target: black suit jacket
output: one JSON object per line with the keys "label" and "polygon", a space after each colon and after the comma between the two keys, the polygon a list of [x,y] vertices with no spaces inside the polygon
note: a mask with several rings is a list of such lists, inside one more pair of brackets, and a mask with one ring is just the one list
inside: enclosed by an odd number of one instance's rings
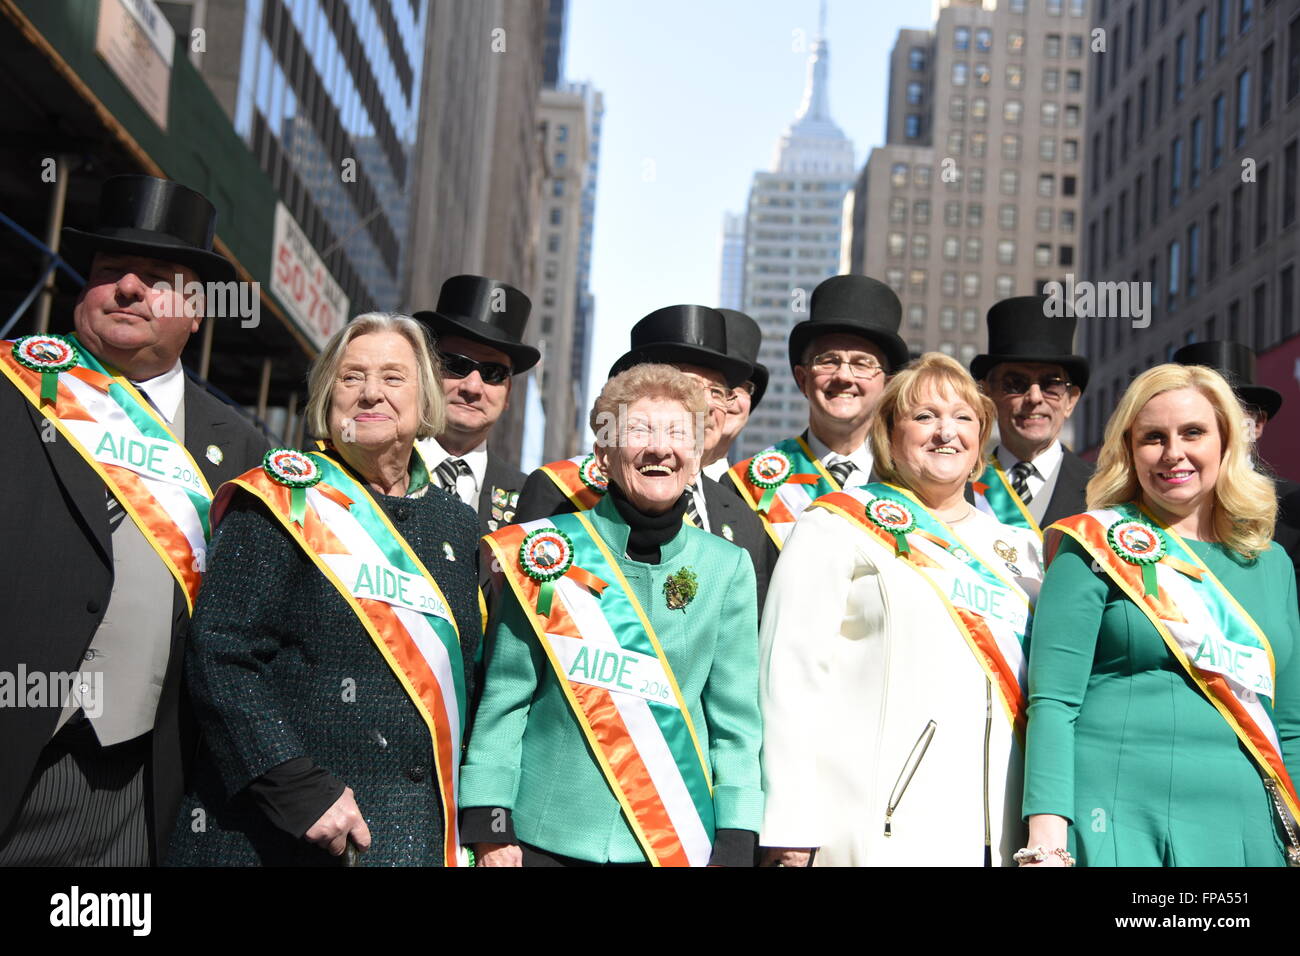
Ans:
{"label": "black suit jacket", "polygon": [[[0,671],[62,673],[77,671],[108,606],[114,574],[104,483],[77,452],[7,380],[0,380],[0,446],[6,451],[0,470],[0,535],[0,582],[7,592],[5,623],[0,641]],[[165,850],[183,790],[183,765],[193,751],[192,722],[182,698],[183,641],[187,623],[185,599],[178,585],[174,587],[171,654],[157,710],[146,789],[155,857],[160,847]],[[185,444],[214,492],[221,483],[257,465],[268,446],[265,437],[234,410],[187,379],[185,385]],[[0,708],[0,834],[9,828],[42,750],[53,734],[62,706]],[[212,463],[205,452],[210,445],[222,450],[221,464]]]}
{"label": "black suit jacket", "polygon": [[1063,518],[1084,512],[1086,508],[1085,499],[1086,486],[1093,474],[1094,466],[1067,449],[1063,447],[1063,458],[1053,493],[1044,514],[1040,527],[1045,529],[1051,524]]}
{"label": "black suit jacket", "polygon": [[[750,555],[755,571],[757,590],[758,610],[761,618],[769,578],[778,553],[760,518],[743,500],[733,488],[701,475],[700,483],[703,490],[708,518],[712,533],[741,547]],[[527,477],[520,495],[514,521],[520,523],[579,510],[547,474],[538,469]],[[731,537],[724,532],[724,527],[730,529]]]}
{"label": "black suit jacket", "polygon": [[525,477],[522,472],[489,454],[479,501],[478,511],[481,534],[487,534],[516,522],[516,510],[521,491],[525,484]]}

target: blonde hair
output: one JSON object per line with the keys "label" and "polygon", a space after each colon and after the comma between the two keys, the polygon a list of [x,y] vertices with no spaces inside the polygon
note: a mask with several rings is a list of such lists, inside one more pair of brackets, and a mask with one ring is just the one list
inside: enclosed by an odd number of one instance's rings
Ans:
{"label": "blonde hair", "polygon": [[991,434],[996,415],[995,405],[980,389],[965,367],[951,357],[941,352],[927,352],[895,374],[887,384],[876,407],[874,419],[871,426],[870,437],[876,471],[885,482],[898,483],[902,481],[891,452],[891,433],[898,416],[916,405],[923,390],[930,386],[939,392],[949,391],[976,411],[980,427],[976,461],[970,477],[974,480],[984,469],[983,450]]}
{"label": "blonde hair", "polygon": [[306,431],[315,438],[329,437],[329,413],[332,394],[347,347],[353,340],[365,334],[391,332],[401,335],[410,343],[415,354],[420,400],[420,419],[416,434],[417,439],[435,436],[441,432],[445,424],[445,403],[439,359],[430,344],[424,326],[410,316],[397,313],[370,312],[358,315],[331,337],[313,363],[308,374],[308,396],[304,411]]}
{"label": "blonde hair", "polygon": [[1250,458],[1250,441],[1243,426],[1244,408],[1224,378],[1210,367],[1162,364],[1140,374],[1129,386],[1107,424],[1095,472],[1086,489],[1087,509],[1092,510],[1140,500],[1141,490],[1133,460],[1131,432],[1134,421],[1150,400],[1168,391],[1191,388],[1203,395],[1213,407],[1222,445],[1222,456],[1213,493],[1213,528],[1219,542],[1250,560],[1269,547],[1276,519],[1276,494],[1272,482],[1253,468]]}

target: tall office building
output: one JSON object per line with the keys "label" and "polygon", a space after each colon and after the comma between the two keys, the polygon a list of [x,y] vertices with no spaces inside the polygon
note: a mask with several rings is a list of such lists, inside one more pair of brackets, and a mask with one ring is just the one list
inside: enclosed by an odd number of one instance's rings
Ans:
{"label": "tall office building", "polygon": [[720,253],[718,306],[723,308],[740,309],[743,303],[744,285],[745,217],[738,214],[727,212],[724,216]]}
{"label": "tall office building", "polygon": [[604,115],[603,94],[589,83],[571,83],[564,88],[583,97],[586,123],[587,157],[586,170],[582,188],[576,282],[575,314],[571,364],[577,390],[574,427],[576,437],[584,435],[591,401],[586,386],[594,339],[595,299],[590,287],[600,149]]}
{"label": "tall office building", "polygon": [[933,31],[901,30],[891,55],[886,145],[873,150],[844,206],[846,228],[851,230],[843,261],[846,271],[865,273],[891,284],[904,306],[902,334],[914,353],[938,349],[968,364],[986,342],[984,315],[995,300],[1037,292],[1046,282],[1076,270],[1089,32],[1088,0],[943,0]]}
{"label": "tall office building", "polygon": [[545,417],[543,451],[544,461],[576,456],[582,431],[575,430],[578,403],[583,392],[583,376],[573,363],[579,287],[576,280],[582,251],[584,185],[587,171],[587,135],[586,102],[582,93],[550,89],[542,90],[539,117],[542,123],[546,164],[539,259],[541,273],[532,322],[536,323],[543,357],[535,374]]}
{"label": "tall office building", "polygon": [[853,182],[854,156],[852,143],[830,117],[828,97],[829,50],[824,36],[819,35],[812,46],[803,101],[795,118],[778,142],[771,170],[754,173],[745,219],[743,293],[741,309],[757,321],[764,335],[759,359],[772,373],[767,395],[739,438],[735,458],[743,458],[771,444],[803,431],[807,424],[807,405],[794,383],[787,356],[787,340],[792,325],[808,317],[808,301],[816,284],[837,272],[841,238],[840,207]]}
{"label": "tall office building", "polygon": [[[1199,3],[1171,3],[1165,0],[1122,3],[1097,0],[1094,26],[1106,29],[1108,52],[1097,57],[1090,93],[1083,271],[1093,281],[1150,283],[1150,326],[1137,329],[1127,317],[1082,319],[1083,345],[1094,364],[1091,385],[1074,417],[1082,419],[1083,446],[1098,444],[1107,419],[1132,377],[1187,343],[1212,339],[1234,339],[1260,352],[1261,381],[1293,395],[1293,376],[1300,353],[1297,272],[1300,256],[1300,6],[1287,0],[1205,0]],[[1288,407],[1280,412],[1286,423],[1266,430],[1262,451],[1271,464],[1300,477],[1300,460],[1292,436],[1300,408]]]}
{"label": "tall office building", "polygon": [[545,27],[545,42],[543,54],[543,79],[546,87],[555,88],[559,86],[565,75],[565,38],[568,0],[547,0]]}

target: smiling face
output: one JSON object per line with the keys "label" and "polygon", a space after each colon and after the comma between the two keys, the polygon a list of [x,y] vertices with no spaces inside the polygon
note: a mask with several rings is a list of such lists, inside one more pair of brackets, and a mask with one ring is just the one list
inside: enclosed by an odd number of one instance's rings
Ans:
{"label": "smiling face", "polygon": [[703,458],[708,461],[723,437],[723,431],[727,416],[726,396],[732,391],[727,385],[725,376],[719,371],[705,367],[686,364],[675,364],[674,367],[685,374],[698,384],[705,395],[708,406],[708,413],[705,419],[705,431],[703,447]]}
{"label": "smiling face", "polygon": [[[444,373],[443,386],[446,402],[446,421],[443,434],[457,450],[468,451],[479,444],[509,406],[511,379],[507,378],[503,383],[495,385],[484,383],[479,372],[476,370],[459,379]],[[461,355],[479,362],[491,362],[511,367],[511,357],[496,349],[472,340],[451,335],[438,336],[437,347],[439,352]]]}
{"label": "smiling face", "polygon": [[[833,372],[819,373],[802,364],[795,367],[795,378],[800,390],[809,401],[811,426],[814,433],[864,427],[868,424],[886,384],[886,375],[882,372],[870,378],[855,378],[847,364],[842,363]],[[837,333],[816,338],[808,352],[813,356],[834,353],[851,361],[868,355],[883,367],[888,367],[885,354],[876,344],[857,336]]]}
{"label": "smiling face", "polygon": [[1207,515],[1213,506],[1215,487],[1223,454],[1223,442],[1213,405],[1198,389],[1182,388],[1161,393],[1150,399],[1137,415],[1129,431],[1130,449],[1144,504],[1166,523],[1172,524],[1203,510]]}
{"label": "smiling face", "polygon": [[74,322],[78,337],[96,356],[120,369],[127,377],[140,381],[162,374],[174,366],[191,334],[198,330],[201,319],[199,302],[187,308],[183,292],[172,290],[179,274],[185,283],[198,282],[198,275],[187,267],[162,260],[130,255],[95,253],[87,280],[74,309]]}
{"label": "smiling face", "polygon": [[658,396],[648,396],[639,399],[626,408],[625,423],[618,446],[597,444],[595,450],[597,465],[640,511],[649,514],[659,514],[669,509],[678,499],[698,469],[694,417],[679,401]]}
{"label": "smiling face", "polygon": [[331,442],[340,449],[351,443],[372,451],[391,445],[412,444],[420,423],[420,391],[416,355],[409,341],[400,333],[384,331],[362,334],[351,340],[346,347],[331,394],[329,417],[329,429]]}
{"label": "smiling face", "polygon": [[[1000,441],[1021,460],[1031,460],[1048,447],[1058,437],[1065,422],[1071,415],[1081,393],[1077,386],[1069,385],[1059,399],[1043,393],[1040,383],[1054,377],[1064,382],[1069,381],[1068,373],[1061,365],[1044,363],[1008,362],[996,365],[989,373],[985,386],[997,409]],[[1004,385],[1018,381],[1031,383],[1026,391],[1016,394],[1007,394]]]}
{"label": "smiling face", "polygon": [[980,453],[980,424],[977,411],[950,389],[935,382],[922,387],[912,408],[898,409],[890,435],[890,451],[896,468],[906,485],[928,502],[947,498],[955,487],[962,487],[970,477]]}

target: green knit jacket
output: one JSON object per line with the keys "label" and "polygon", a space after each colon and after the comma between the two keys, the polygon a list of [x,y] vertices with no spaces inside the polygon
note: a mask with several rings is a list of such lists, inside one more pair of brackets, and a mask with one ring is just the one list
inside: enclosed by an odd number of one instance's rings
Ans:
{"label": "green knit jacket", "polygon": [[[663,546],[658,566],[624,558],[629,530],[607,497],[587,514],[605,541],[652,625],[680,687],[712,777],[716,828],[759,831],[763,806],[759,757],[762,733],[758,699],[757,624],[753,565],[743,549],[689,525]],[[517,838],[548,852],[594,862],[640,863],[646,859],[588,745],[537,637],[512,591],[503,596],[489,640],[490,649],[481,698],[460,779],[462,807],[502,807],[510,810]],[[699,582],[697,596],[683,609],[669,610],[663,589],[668,577],[686,566],[694,572]]]}

